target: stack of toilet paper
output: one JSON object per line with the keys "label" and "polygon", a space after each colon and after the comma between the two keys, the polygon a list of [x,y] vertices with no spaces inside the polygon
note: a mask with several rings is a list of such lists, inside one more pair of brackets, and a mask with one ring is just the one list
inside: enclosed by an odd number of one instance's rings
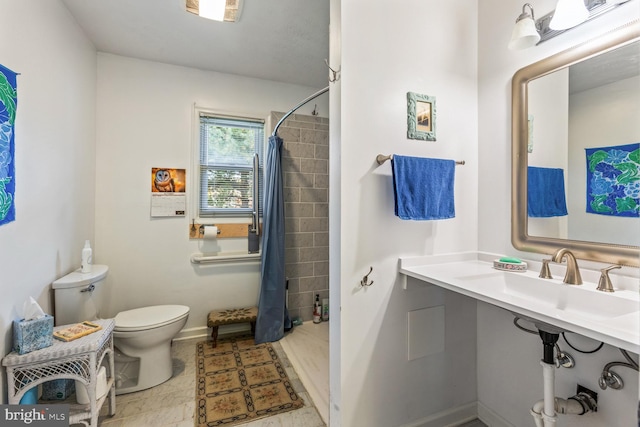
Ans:
{"label": "stack of toilet paper", "polygon": [[[96,396],[96,400],[98,400],[107,394],[107,390],[106,369],[103,365],[99,370],[97,375]],[[75,383],[76,395],[76,399],[79,404],[89,404],[90,402],[88,393],[85,385],[80,381],[76,380]]]}

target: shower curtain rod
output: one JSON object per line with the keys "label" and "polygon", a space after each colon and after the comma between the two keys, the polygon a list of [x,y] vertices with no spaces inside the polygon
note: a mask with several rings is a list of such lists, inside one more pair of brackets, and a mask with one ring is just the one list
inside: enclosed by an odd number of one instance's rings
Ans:
{"label": "shower curtain rod", "polygon": [[294,112],[299,108],[308,102],[317,97],[323,94],[329,90],[329,86],[324,88],[306,98],[287,113],[279,120],[274,129],[272,136],[277,136],[277,131],[279,127],[284,121],[286,119]]}

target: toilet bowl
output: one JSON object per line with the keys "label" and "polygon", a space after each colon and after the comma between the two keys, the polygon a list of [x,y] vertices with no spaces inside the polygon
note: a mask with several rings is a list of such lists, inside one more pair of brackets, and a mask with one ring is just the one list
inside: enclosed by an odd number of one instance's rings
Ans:
{"label": "toilet bowl", "polygon": [[[181,305],[159,305],[139,308],[120,312],[115,317],[114,344],[118,351],[115,358],[116,386],[116,394],[124,394],[149,388],[159,384],[171,378],[173,373],[171,353],[171,340],[186,324],[189,313],[189,307]],[[137,369],[131,370],[132,358],[134,363],[138,363]]]}
{"label": "toilet bowl", "polygon": [[[114,331],[116,394],[128,393],[153,387],[169,379],[173,374],[171,354],[171,341],[187,322],[190,309],[183,305],[157,305],[122,311],[116,315]],[[108,267],[104,265],[93,265],[90,273],[83,273],[77,270],[53,282],[55,305],[55,325],[66,325],[99,318],[104,291],[104,280],[108,272]]]}

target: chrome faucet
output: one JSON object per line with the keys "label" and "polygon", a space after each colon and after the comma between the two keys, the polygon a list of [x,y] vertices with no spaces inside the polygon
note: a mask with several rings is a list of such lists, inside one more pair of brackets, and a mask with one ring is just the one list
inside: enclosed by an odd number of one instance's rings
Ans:
{"label": "chrome faucet", "polygon": [[556,263],[561,263],[565,257],[567,261],[567,267],[563,283],[574,285],[582,285],[582,280],[578,265],[575,257],[569,249],[565,248],[561,248],[554,253],[552,257],[552,261]]}

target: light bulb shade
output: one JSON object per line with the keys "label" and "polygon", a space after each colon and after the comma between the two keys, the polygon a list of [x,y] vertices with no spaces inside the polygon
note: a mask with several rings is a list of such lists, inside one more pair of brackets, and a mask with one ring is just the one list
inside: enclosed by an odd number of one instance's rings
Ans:
{"label": "light bulb shade", "polygon": [[224,21],[226,2],[226,0],[199,0],[199,16],[209,19],[220,21]]}
{"label": "light bulb shade", "polygon": [[540,41],[540,36],[533,20],[528,14],[527,17],[517,21],[512,33],[511,39],[507,46],[511,50],[525,49],[535,45]]}
{"label": "light bulb shade", "polygon": [[583,0],[558,0],[558,2],[552,18],[549,24],[549,28],[553,30],[565,30],[573,27],[587,20],[589,16],[589,12]]}

